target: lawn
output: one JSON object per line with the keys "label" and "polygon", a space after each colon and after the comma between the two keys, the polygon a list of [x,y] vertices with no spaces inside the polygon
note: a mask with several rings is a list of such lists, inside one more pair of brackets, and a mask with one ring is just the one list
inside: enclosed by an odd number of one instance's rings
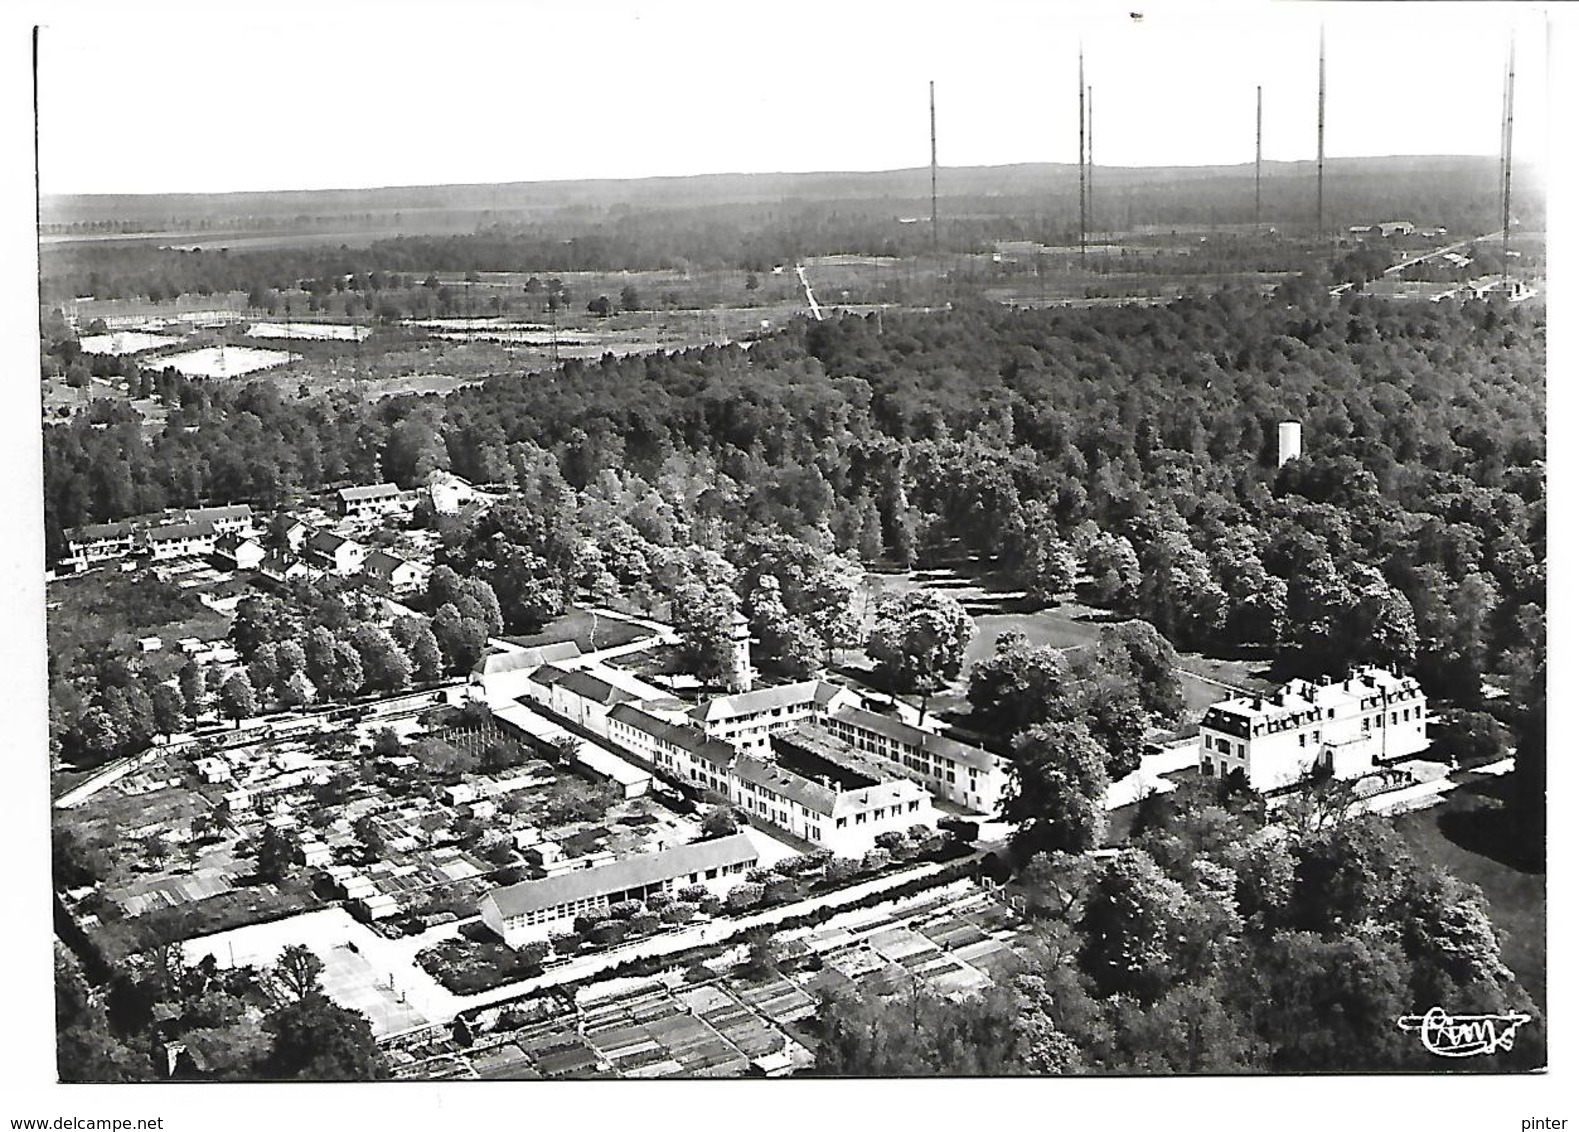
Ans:
{"label": "lawn", "polygon": [[1443,832],[1443,818],[1452,823],[1453,815],[1473,812],[1479,807],[1496,808],[1496,801],[1465,788],[1450,794],[1442,805],[1398,817],[1393,824],[1424,863],[1442,866],[1461,880],[1478,886],[1484,895],[1501,940],[1503,958],[1543,1011],[1546,1005],[1546,879],[1543,872],[1524,872],[1460,845]]}
{"label": "lawn", "polygon": [[597,616],[588,611],[575,608],[545,626],[535,634],[507,636],[503,639],[524,647],[534,647],[573,639],[584,653],[623,645],[652,635],[649,630],[614,618]]}

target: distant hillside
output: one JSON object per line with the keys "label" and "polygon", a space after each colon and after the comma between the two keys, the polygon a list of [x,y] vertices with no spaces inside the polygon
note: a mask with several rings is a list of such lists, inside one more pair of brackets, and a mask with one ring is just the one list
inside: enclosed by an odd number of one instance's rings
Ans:
{"label": "distant hillside", "polygon": [[[45,196],[41,202],[44,227],[114,225],[125,231],[271,228],[286,224],[358,221],[382,229],[398,213],[410,232],[453,231],[455,214],[476,217],[479,223],[522,221],[546,214],[613,209],[643,210],[776,202],[879,201],[927,202],[929,172],[925,167],[874,172],[724,174],[620,180],[522,182],[493,185],[446,185],[219,194]],[[1329,158],[1327,172],[1336,205],[1346,184],[1414,184],[1429,180],[1473,190],[1495,189],[1496,161],[1490,157]],[[1059,196],[1075,185],[1074,164],[1043,163],[939,169],[939,192],[942,200]],[[1093,174],[1099,187],[1121,190],[1160,190],[1185,183],[1239,197],[1253,175],[1253,165],[1124,168],[1098,166]],[[1314,178],[1314,162],[1270,162],[1263,165],[1263,187]]]}

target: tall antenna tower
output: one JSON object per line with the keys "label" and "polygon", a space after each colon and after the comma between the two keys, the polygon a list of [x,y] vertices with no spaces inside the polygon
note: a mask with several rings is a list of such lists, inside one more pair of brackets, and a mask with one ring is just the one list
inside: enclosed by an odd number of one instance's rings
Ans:
{"label": "tall antenna tower", "polygon": [[1324,235],[1324,202],[1323,198],[1324,178],[1324,135],[1325,103],[1325,34],[1323,25],[1320,32],[1319,47],[1318,78],[1317,162],[1317,207],[1316,226],[1318,239]]}
{"label": "tall antenna tower", "polygon": [[1255,224],[1259,229],[1261,221],[1261,188],[1262,166],[1262,88],[1259,84],[1256,89],[1256,114],[1255,167],[1255,210],[1254,214]]}
{"label": "tall antenna tower", "polygon": [[1504,116],[1502,136],[1502,248],[1503,276],[1507,278],[1510,228],[1511,220],[1511,182],[1515,77],[1514,60],[1514,41],[1510,32],[1504,100]]}
{"label": "tall antenna tower", "polygon": [[930,214],[932,234],[933,256],[937,257],[939,249],[937,186],[937,148],[934,83],[929,80],[929,107],[931,150],[931,210]]}
{"label": "tall antenna tower", "polygon": [[1094,190],[1094,86],[1087,85],[1086,90],[1087,97],[1086,104],[1087,138],[1086,143],[1087,169],[1087,202],[1091,223],[1094,228],[1095,221]]}
{"label": "tall antenna tower", "polygon": [[1084,81],[1083,43],[1079,50],[1078,62],[1079,102],[1079,213],[1080,235],[1080,258],[1083,267],[1086,253],[1087,213],[1088,201],[1087,196],[1086,131],[1087,127],[1086,112],[1086,85]]}

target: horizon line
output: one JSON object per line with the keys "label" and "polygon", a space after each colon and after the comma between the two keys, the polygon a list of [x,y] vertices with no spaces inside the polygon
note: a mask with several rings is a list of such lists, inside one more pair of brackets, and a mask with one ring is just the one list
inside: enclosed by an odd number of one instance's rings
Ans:
{"label": "horizon line", "polygon": [[[812,177],[869,177],[927,173],[929,165],[875,169],[729,170],[674,174],[648,174],[483,181],[434,182],[394,184],[279,187],[205,190],[175,189],[130,191],[71,191],[39,192],[38,201],[70,199],[186,197],[213,197],[307,193],[379,192],[437,189],[506,188],[518,186],[544,186],[578,184],[617,184],[733,178]],[[1430,154],[1390,154],[1326,157],[1325,162],[1475,160],[1492,161],[1495,155],[1476,153],[1438,153]],[[1253,169],[1256,163],[1252,160],[1224,163],[1140,165],[1113,163],[1092,168],[1135,172],[1174,170],[1220,170]],[[938,170],[962,172],[1040,168],[1077,170],[1080,162],[1050,161],[1026,161],[995,164],[938,165]],[[1262,167],[1316,165],[1316,158],[1263,159]]]}

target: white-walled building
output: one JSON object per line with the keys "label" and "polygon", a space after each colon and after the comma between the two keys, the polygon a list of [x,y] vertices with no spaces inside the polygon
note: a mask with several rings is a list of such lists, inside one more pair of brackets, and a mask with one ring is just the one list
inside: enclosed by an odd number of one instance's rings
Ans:
{"label": "white-walled building", "polygon": [[760,754],[768,749],[771,736],[791,729],[804,722],[812,721],[844,707],[861,705],[860,697],[848,689],[819,679],[800,682],[715,698],[691,711],[690,719],[710,737],[729,743],[743,754]]}
{"label": "white-walled building", "polygon": [[315,565],[343,577],[359,573],[369,553],[361,544],[329,531],[321,530],[314,533],[305,543],[305,557]]}
{"label": "white-walled building", "polygon": [[427,571],[420,565],[400,558],[382,549],[373,549],[366,557],[360,570],[363,576],[397,595],[408,594],[420,589],[426,580]]}
{"label": "white-walled building", "polygon": [[339,489],[337,493],[337,502],[340,514],[345,517],[358,517],[388,514],[403,508],[408,503],[405,494],[393,483]]}
{"label": "white-walled building", "polygon": [[215,556],[233,570],[248,570],[258,568],[266,557],[266,551],[255,539],[233,532],[222,535],[216,541]]}
{"label": "white-walled building", "polygon": [[218,535],[234,534],[249,536],[255,533],[254,518],[251,506],[247,504],[231,505],[187,510],[184,514],[184,521],[190,523],[210,522]]}
{"label": "white-walled building", "polygon": [[1235,697],[1211,706],[1203,717],[1200,730],[1200,773],[1219,778],[1242,769],[1252,788],[1262,793],[1290,786],[1320,767],[1341,779],[1360,778],[1379,765],[1419,753],[1429,745],[1425,731],[1426,700],[1416,679],[1377,668],[1366,668],[1343,680],[1294,681],[1268,696]]}
{"label": "white-walled building", "polygon": [[127,522],[83,525],[67,533],[67,559],[77,569],[85,569],[103,562],[118,560],[131,554],[136,547],[137,527]]}
{"label": "white-walled building", "polygon": [[527,697],[562,717],[600,736],[607,734],[607,719],[609,711],[617,705],[637,699],[634,695],[585,670],[567,670],[552,664],[545,664],[533,671],[528,678]]}
{"label": "white-walled building", "polygon": [[821,719],[821,725],[837,737],[893,771],[927,788],[935,796],[977,813],[996,815],[1009,782],[1008,761],[987,751],[859,707],[843,707]]}
{"label": "white-walled building", "polygon": [[670,894],[689,885],[701,885],[720,898],[744,879],[744,874],[757,865],[758,853],[748,834],[736,834],[729,837],[638,855],[592,868],[578,869],[493,890],[483,897],[479,908],[483,922],[510,947],[548,938],[554,932],[570,930],[576,917],[624,900],[642,900],[659,893]]}
{"label": "white-walled building", "polygon": [[169,560],[186,557],[197,557],[210,555],[216,550],[217,536],[213,523],[206,521],[174,524],[157,527],[145,533],[145,541],[154,560]]}

